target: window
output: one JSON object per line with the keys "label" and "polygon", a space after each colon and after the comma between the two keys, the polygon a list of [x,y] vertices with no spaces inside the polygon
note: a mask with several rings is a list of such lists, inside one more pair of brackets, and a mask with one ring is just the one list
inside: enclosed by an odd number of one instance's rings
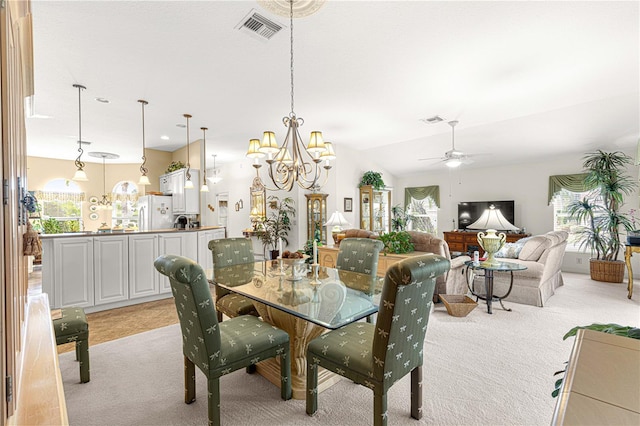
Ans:
{"label": "window", "polygon": [[35,194],[41,209],[41,220],[34,220],[33,227],[47,234],[66,232],[78,232],[83,229],[82,214],[82,202],[84,199],[84,194],[75,182],[64,179],[55,179],[46,184],[43,191],[36,191]]}
{"label": "window", "polygon": [[113,227],[117,227],[137,229],[139,220],[137,203],[138,197],[138,189],[136,183],[129,181],[124,181],[116,184],[112,191],[112,204],[113,208],[112,213],[112,217]]}
{"label": "window", "polygon": [[437,213],[439,206],[439,185],[432,186],[405,188],[405,210],[408,217],[408,230],[420,231],[430,233],[435,235],[437,232]]}
{"label": "window", "polygon": [[597,196],[591,188],[586,188],[584,182],[587,174],[564,175],[549,176],[549,194],[548,196],[549,204],[553,203],[554,225],[554,231],[563,230],[569,233],[567,244],[567,249],[576,251],[579,250],[579,232],[586,223],[579,223],[570,217],[568,210],[571,203],[582,200],[587,196],[591,198]]}

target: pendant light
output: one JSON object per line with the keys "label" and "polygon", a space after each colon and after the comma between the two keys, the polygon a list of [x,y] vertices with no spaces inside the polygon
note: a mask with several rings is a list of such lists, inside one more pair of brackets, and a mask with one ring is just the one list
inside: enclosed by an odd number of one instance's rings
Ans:
{"label": "pendant light", "polygon": [[107,193],[106,188],[106,159],[118,159],[120,155],[106,152],[89,152],[88,155],[94,157],[98,158],[102,158],[103,168],[103,193],[101,199],[97,203],[97,208],[101,210],[111,210],[113,209],[111,193]]}
{"label": "pendant light", "polygon": [[147,177],[148,170],[146,167],[146,158],[145,135],[145,119],[144,112],[145,106],[149,103],[145,100],[137,100],[141,104],[142,110],[142,155],[141,159],[143,160],[140,169],[141,175],[139,179],[138,185],[144,185],[142,186],[151,185],[148,176]]}
{"label": "pendant light", "polygon": [[[205,127],[200,127],[203,132],[203,156],[204,160],[203,171],[203,183],[200,189],[200,192],[209,192],[209,189],[207,184],[206,171],[206,130],[209,130]],[[215,169],[215,164],[214,166],[214,171]]]}
{"label": "pendant light", "polygon": [[213,184],[217,184],[218,183],[223,179],[220,175],[220,169],[219,171],[216,167],[216,159],[217,155],[213,154],[214,159],[214,163],[213,176],[210,178],[209,179]]}
{"label": "pendant light", "polygon": [[79,154],[75,161],[75,165],[77,169],[72,179],[72,180],[77,181],[88,181],[87,175],[84,170],[85,164],[81,159],[83,152],[82,146],[81,117],[81,91],[87,87],[79,84],[73,84],[73,88],[74,87],[78,89],[78,101],[79,109],[78,107],[79,123],[78,150]]}
{"label": "pendant light", "polygon": [[189,136],[189,120],[192,116],[189,114],[182,115],[186,118],[186,126],[187,136],[186,140],[187,156],[186,167],[187,165],[186,175],[186,179],[184,189],[193,189],[194,187],[192,180],[191,182],[190,165],[190,159]]}

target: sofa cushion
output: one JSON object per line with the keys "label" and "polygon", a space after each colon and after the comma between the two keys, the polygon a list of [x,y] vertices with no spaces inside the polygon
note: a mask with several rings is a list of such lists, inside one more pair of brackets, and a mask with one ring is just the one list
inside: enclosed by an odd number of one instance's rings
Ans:
{"label": "sofa cushion", "polygon": [[505,243],[503,247],[497,252],[493,255],[497,258],[501,258],[518,259],[521,251],[524,245],[525,244],[520,244],[516,242],[512,243]]}
{"label": "sofa cushion", "polygon": [[377,239],[379,237],[377,233],[372,231],[361,229],[348,229],[341,232],[345,234],[345,238],[373,238]]}
{"label": "sofa cushion", "polygon": [[536,261],[540,258],[542,254],[547,248],[551,247],[552,241],[545,236],[539,235],[530,238],[526,241],[519,255],[519,259],[523,260]]}

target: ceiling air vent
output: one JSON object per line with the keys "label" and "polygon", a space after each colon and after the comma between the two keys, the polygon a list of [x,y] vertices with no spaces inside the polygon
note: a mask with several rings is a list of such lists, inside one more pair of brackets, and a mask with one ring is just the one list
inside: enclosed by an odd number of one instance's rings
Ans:
{"label": "ceiling air vent", "polygon": [[253,8],[240,22],[235,28],[243,32],[244,32],[264,41],[269,40],[277,33],[282,30],[283,26],[274,22],[271,20],[266,18],[255,11]]}
{"label": "ceiling air vent", "polygon": [[432,117],[420,119],[420,121],[421,121],[427,124],[435,124],[443,121],[445,120],[441,117],[437,115]]}

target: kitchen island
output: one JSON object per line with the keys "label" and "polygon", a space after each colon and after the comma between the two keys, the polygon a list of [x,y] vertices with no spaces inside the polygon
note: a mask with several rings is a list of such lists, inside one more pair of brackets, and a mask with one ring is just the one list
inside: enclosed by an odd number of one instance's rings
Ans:
{"label": "kitchen island", "polygon": [[225,238],[225,227],[201,227],[196,228],[143,231],[126,231],[49,234],[41,235],[43,249],[42,258],[42,291],[48,294],[51,307],[56,308],[71,306],[83,307],[86,312],[94,312],[171,297],[170,281],[155,270],[153,263],[158,256],[165,254],[174,254],[191,258],[207,269],[213,267],[212,256],[208,246],[209,240]]}

